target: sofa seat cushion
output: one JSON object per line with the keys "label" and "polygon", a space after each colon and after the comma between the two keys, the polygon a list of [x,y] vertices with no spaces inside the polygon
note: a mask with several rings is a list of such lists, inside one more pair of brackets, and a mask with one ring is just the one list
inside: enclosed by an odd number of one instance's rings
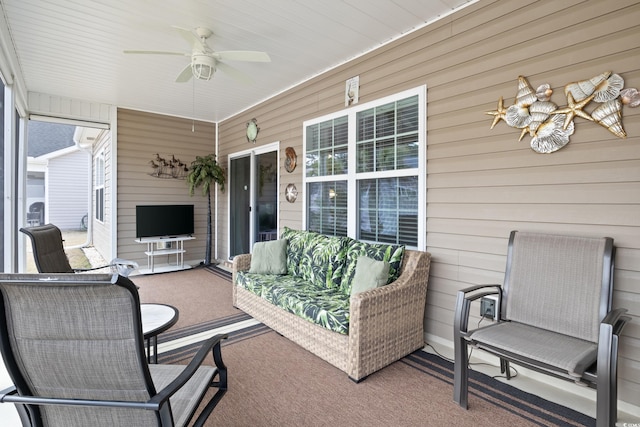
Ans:
{"label": "sofa seat cushion", "polygon": [[341,334],[348,334],[349,324],[349,296],[344,294],[339,288],[328,288],[303,281],[290,275],[281,276],[276,275],[253,274],[245,272],[237,272],[237,284],[277,306],[304,319]]}
{"label": "sofa seat cushion", "polygon": [[341,274],[340,288],[346,295],[350,295],[352,283],[355,276],[358,258],[364,256],[376,261],[384,261],[389,263],[389,272],[386,284],[393,282],[399,277],[405,248],[403,245],[379,244],[369,243],[355,240],[347,237],[344,249],[340,257],[344,265]]}
{"label": "sofa seat cushion", "polygon": [[344,251],[347,238],[341,237],[328,236],[314,232],[294,230],[285,227],[281,238],[288,240],[287,253],[287,266],[288,274],[295,277],[299,277],[303,280],[311,283],[318,287],[335,288],[340,287],[342,274],[343,260],[340,256]]}

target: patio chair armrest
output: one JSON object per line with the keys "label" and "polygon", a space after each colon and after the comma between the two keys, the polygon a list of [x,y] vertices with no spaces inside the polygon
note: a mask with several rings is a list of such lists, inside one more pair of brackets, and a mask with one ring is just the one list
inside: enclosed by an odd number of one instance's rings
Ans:
{"label": "patio chair armrest", "polygon": [[130,273],[134,271],[139,268],[139,264],[135,261],[118,258],[114,258],[109,264],[88,268],[75,268],[72,270],[76,273],[79,273],[92,271],[106,268],[110,268],[113,273],[117,273],[125,277],[128,277]]}
{"label": "patio chair armrest", "polygon": [[4,401],[5,397],[10,395],[14,395],[18,392],[17,391],[16,387],[13,385],[9,387],[2,390],[0,390],[0,403],[6,402]]}
{"label": "patio chair armrest", "polygon": [[476,285],[459,290],[457,295],[454,318],[454,332],[465,334],[468,330],[468,322],[471,302],[489,295],[498,295],[498,304],[496,308],[496,312],[499,316],[502,298],[502,290],[501,285],[495,284],[485,284],[481,285]]}
{"label": "patio chair armrest", "polygon": [[90,272],[91,271],[102,269],[110,267],[110,265],[101,265],[103,266],[99,266],[88,268],[73,268],[73,272],[76,273]]}
{"label": "patio chair armrest", "polygon": [[220,350],[221,340],[228,338],[228,334],[218,334],[205,341],[190,362],[180,374],[170,383],[149,400],[149,403],[160,406],[170,398],[174,394],[194,375],[196,371],[203,363],[210,350],[213,352],[214,361],[221,379],[218,383],[219,388],[226,389],[226,367],[223,363]]}
{"label": "patio chair armrest", "polygon": [[611,333],[615,335],[619,335],[627,322],[632,319],[628,316],[623,315],[629,310],[623,308],[620,308],[610,311],[601,322],[601,330],[603,327],[607,328],[611,327]]}
{"label": "patio chair armrest", "polygon": [[22,396],[18,395],[15,385],[0,391],[0,403],[13,403],[19,405],[51,405],[74,406],[86,406],[99,407],[122,408],[139,409],[150,410],[158,410],[159,405],[151,402],[116,401],[83,399],[61,398],[36,397],[32,396]]}
{"label": "patio chair armrest", "polygon": [[[459,290],[458,294],[462,293],[465,299],[469,300],[470,302],[489,295],[498,295],[500,299],[502,295],[502,289],[501,285],[497,284],[482,284],[480,285],[476,285]],[[491,288],[495,288],[492,291]]]}

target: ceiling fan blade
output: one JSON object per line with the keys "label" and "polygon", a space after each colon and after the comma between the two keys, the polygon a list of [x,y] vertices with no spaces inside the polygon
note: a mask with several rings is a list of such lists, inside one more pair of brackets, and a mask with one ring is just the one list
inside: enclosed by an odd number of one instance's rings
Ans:
{"label": "ceiling fan blade", "polygon": [[221,60],[235,61],[258,62],[270,62],[271,60],[269,56],[266,52],[254,51],[222,51],[218,52],[214,52],[213,55],[216,59]]}
{"label": "ceiling fan blade", "polygon": [[188,56],[192,55],[189,53],[179,52],[163,51],[141,50],[124,50],[123,53],[128,54],[148,54],[169,55]]}
{"label": "ceiling fan blade", "polygon": [[237,81],[244,84],[251,84],[253,81],[249,76],[233,67],[221,62],[217,62],[217,69],[220,70]]}
{"label": "ceiling fan blade", "polygon": [[188,82],[193,76],[192,67],[191,69],[191,64],[188,64],[180,73],[176,79],[175,81],[179,83],[181,83]]}
{"label": "ceiling fan blade", "polygon": [[181,37],[187,41],[193,50],[194,49],[205,52],[210,51],[210,48],[198,37],[194,34],[192,30],[179,27],[174,25],[173,28],[177,30]]}

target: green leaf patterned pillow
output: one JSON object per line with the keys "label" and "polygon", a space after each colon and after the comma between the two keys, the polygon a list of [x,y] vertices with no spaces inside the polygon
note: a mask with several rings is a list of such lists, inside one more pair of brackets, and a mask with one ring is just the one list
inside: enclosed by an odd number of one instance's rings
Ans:
{"label": "green leaf patterned pillow", "polygon": [[339,278],[339,274],[342,269],[342,263],[336,256],[342,252],[345,242],[342,237],[327,236],[322,234],[310,232],[310,240],[301,259],[300,266],[301,277],[319,287],[330,288],[338,288],[340,283]]}
{"label": "green leaf patterned pillow", "polygon": [[342,268],[342,260],[337,255],[343,253],[345,242],[343,237],[328,236],[314,232],[293,230],[285,226],[281,237],[288,240],[287,255],[287,264],[288,274],[292,275],[313,283],[317,286],[328,288],[339,287]]}
{"label": "green leaf patterned pillow", "polygon": [[285,227],[281,235],[281,239],[285,239],[288,241],[287,250],[287,274],[295,276],[300,276],[300,262],[305,250],[305,246],[309,239],[308,232],[304,231],[295,230]]}
{"label": "green leaf patterned pillow", "polygon": [[349,295],[351,291],[351,285],[356,271],[357,261],[360,256],[365,256],[377,261],[385,261],[389,263],[389,276],[387,284],[396,280],[399,276],[405,248],[404,245],[395,245],[370,243],[349,239],[345,255],[345,265],[342,273],[341,288],[343,292]]}

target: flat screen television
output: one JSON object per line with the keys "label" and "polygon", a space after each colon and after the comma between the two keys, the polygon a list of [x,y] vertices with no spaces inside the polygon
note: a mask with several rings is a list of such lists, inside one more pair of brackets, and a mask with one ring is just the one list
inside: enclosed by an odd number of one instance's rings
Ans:
{"label": "flat screen television", "polygon": [[194,205],[136,205],[136,234],[137,238],[159,237],[171,237],[189,235],[194,234]]}

